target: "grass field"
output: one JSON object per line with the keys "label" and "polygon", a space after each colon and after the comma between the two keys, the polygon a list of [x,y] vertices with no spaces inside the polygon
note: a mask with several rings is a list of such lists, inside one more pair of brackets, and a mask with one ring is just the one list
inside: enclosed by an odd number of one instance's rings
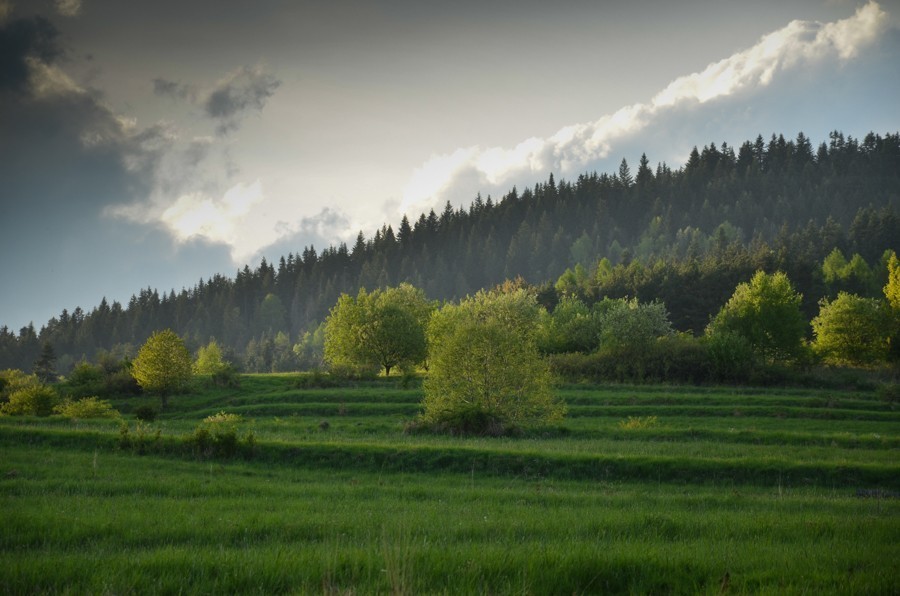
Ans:
{"label": "grass field", "polygon": [[[131,444],[122,443],[118,422],[25,418],[0,418],[0,592],[7,593],[511,593],[534,594],[611,593],[803,593],[900,594],[900,412],[870,392],[637,386],[569,386],[558,390],[569,405],[569,417],[560,424],[513,438],[465,438],[403,434],[403,424],[416,414],[422,393],[386,381],[351,387],[296,390],[293,376],[245,376],[240,389],[204,389],[176,399],[139,444],[131,411],[148,397],[115,402],[131,425]],[[243,414],[257,444],[234,459],[200,459],[183,441],[201,419],[222,410]]]}

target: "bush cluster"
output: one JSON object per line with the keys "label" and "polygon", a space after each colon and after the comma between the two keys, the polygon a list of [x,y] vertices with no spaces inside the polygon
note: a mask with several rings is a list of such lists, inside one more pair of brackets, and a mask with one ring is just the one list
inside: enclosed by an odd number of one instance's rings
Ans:
{"label": "bush cluster", "polygon": [[203,459],[215,457],[220,458],[232,458],[239,454],[246,456],[252,455],[256,444],[255,436],[252,431],[248,431],[241,435],[238,428],[246,421],[240,415],[228,413],[223,411],[204,419],[185,440],[196,456]]}
{"label": "bush cluster", "polygon": [[68,398],[54,408],[55,412],[67,418],[74,419],[103,418],[118,418],[121,414],[111,406],[110,402],[103,400],[96,396],[92,396],[76,400]]}

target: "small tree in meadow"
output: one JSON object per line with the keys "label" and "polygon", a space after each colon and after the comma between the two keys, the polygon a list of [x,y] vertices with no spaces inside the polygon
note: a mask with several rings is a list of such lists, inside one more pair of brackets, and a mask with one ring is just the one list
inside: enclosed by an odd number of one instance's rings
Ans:
{"label": "small tree in meadow", "polygon": [[523,288],[508,292],[481,292],[454,305],[450,303],[435,313],[428,328],[429,348],[429,374],[423,385],[425,394],[423,421],[432,427],[468,434],[501,434],[509,428],[525,423],[555,421],[564,415],[565,405],[552,396],[549,367],[539,355],[535,340],[535,333],[539,310],[535,298]]}
{"label": "small tree in meadow", "polygon": [[167,406],[169,396],[183,390],[191,379],[192,373],[192,362],[191,357],[182,339],[169,329],[153,333],[139,351],[132,365],[132,373],[137,382],[145,391],[159,395],[162,409]]}

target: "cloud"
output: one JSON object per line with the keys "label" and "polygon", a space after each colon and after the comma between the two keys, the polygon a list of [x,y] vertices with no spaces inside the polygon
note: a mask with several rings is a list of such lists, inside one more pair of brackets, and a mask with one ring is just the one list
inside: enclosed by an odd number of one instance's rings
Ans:
{"label": "cloud", "polygon": [[162,78],[156,78],[152,81],[154,94],[158,96],[165,96],[184,100],[186,99],[191,100],[195,99],[196,91],[193,86],[179,83]]}
{"label": "cloud", "polygon": [[258,67],[251,68],[242,67],[219,81],[203,100],[202,104],[207,115],[219,122],[217,130],[222,135],[239,127],[240,121],[246,112],[252,110],[261,111],[267,101],[281,84],[280,80]]}
{"label": "cloud", "polygon": [[13,10],[13,4],[8,0],[0,0],[0,25],[3,25],[11,15]]}
{"label": "cloud", "polygon": [[473,147],[461,148],[447,154],[433,156],[413,173],[404,190],[401,212],[414,212],[442,205],[447,199],[454,203],[469,202],[477,191],[497,190],[501,192],[513,184],[545,177],[550,170],[563,174],[572,174],[600,161],[649,130],[665,130],[664,124],[679,125],[674,116],[688,114],[697,106],[722,105],[726,100],[754,93],[771,85],[776,80],[787,80],[786,74],[833,61],[848,61],[879,37],[887,27],[887,15],[876,2],[870,1],[849,18],[827,24],[797,20],[778,30],[762,37],[754,46],[707,66],[703,71],[677,78],[647,102],[631,105],[591,122],[566,126],[548,138],[530,138],[511,148],[496,147],[492,148]]}
{"label": "cloud", "polygon": [[49,21],[41,17],[36,17],[31,19],[16,19],[0,27],[0,91],[25,92],[30,73],[29,60],[34,60],[47,65],[52,64],[63,52],[58,42],[59,32]]}
{"label": "cloud", "polygon": [[82,6],[81,0],[55,0],[55,6],[57,11],[61,16],[70,17],[74,17],[80,14]]}

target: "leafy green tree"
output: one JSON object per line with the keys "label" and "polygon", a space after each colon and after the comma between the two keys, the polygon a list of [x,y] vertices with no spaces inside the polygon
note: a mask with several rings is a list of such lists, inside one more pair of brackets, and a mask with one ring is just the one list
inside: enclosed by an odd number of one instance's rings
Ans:
{"label": "leafy green tree", "polygon": [[169,396],[181,391],[186,387],[192,376],[192,359],[182,339],[170,329],[154,332],[140,349],[132,365],[132,374],[143,390],[160,395],[162,410],[167,406]]}
{"label": "leafy green tree", "polygon": [[665,305],[659,302],[641,303],[635,298],[630,300],[616,300],[607,305],[599,317],[600,333],[599,337],[601,346],[622,352],[639,351],[659,337],[671,335],[673,331]]}
{"label": "leafy green tree", "polygon": [[807,324],[800,310],[802,296],[796,292],[787,276],[782,272],[768,274],[763,271],[756,271],[749,283],[740,283],[734,293],[709,325],[707,332],[711,334],[727,331],[739,334],[749,342],[755,354],[771,361],[795,357],[800,353]]}
{"label": "leafy green tree", "polygon": [[889,343],[887,334],[889,326],[889,315],[882,301],[840,292],[834,301],[822,301],[819,315],[811,322],[815,339],[813,348],[829,364],[871,365],[884,360],[888,354]]}
{"label": "leafy green tree", "polygon": [[193,373],[203,375],[211,375],[219,372],[225,369],[228,365],[224,360],[220,346],[215,340],[211,340],[206,346],[201,346],[198,351],[197,357],[193,365]]}
{"label": "leafy green tree", "polygon": [[298,343],[294,345],[293,350],[301,370],[311,370],[323,368],[324,364],[325,324],[321,323],[314,331],[305,331]]}
{"label": "leafy green tree", "polygon": [[284,331],[279,331],[276,335],[273,341],[273,355],[272,372],[283,372],[296,371],[298,368],[298,362],[288,335]]}
{"label": "leafy green tree", "polygon": [[424,361],[426,356],[425,323],[433,306],[426,300],[422,291],[408,284],[404,284],[397,288],[378,289],[368,294],[363,287],[355,298],[345,294],[341,296],[325,322],[325,336],[324,355],[326,362],[334,368],[345,368],[358,369],[373,366],[383,368],[388,377],[393,367],[414,365]]}
{"label": "leafy green tree", "polygon": [[885,296],[892,309],[900,314],[900,260],[895,253],[892,252],[888,260],[888,281],[883,290]]}
{"label": "leafy green tree", "polygon": [[597,313],[593,312],[580,300],[572,296],[564,295],[551,313],[541,311],[537,332],[537,345],[542,353],[590,352],[598,346],[600,333],[600,318]]}
{"label": "leafy green tree", "polygon": [[539,310],[535,297],[522,288],[508,292],[481,292],[454,305],[448,304],[434,314],[428,329],[429,343],[429,374],[424,383],[423,419],[426,424],[461,433],[499,434],[509,427],[524,423],[554,421],[564,416],[565,406],[552,396],[548,364],[539,355],[535,339],[535,333]]}

